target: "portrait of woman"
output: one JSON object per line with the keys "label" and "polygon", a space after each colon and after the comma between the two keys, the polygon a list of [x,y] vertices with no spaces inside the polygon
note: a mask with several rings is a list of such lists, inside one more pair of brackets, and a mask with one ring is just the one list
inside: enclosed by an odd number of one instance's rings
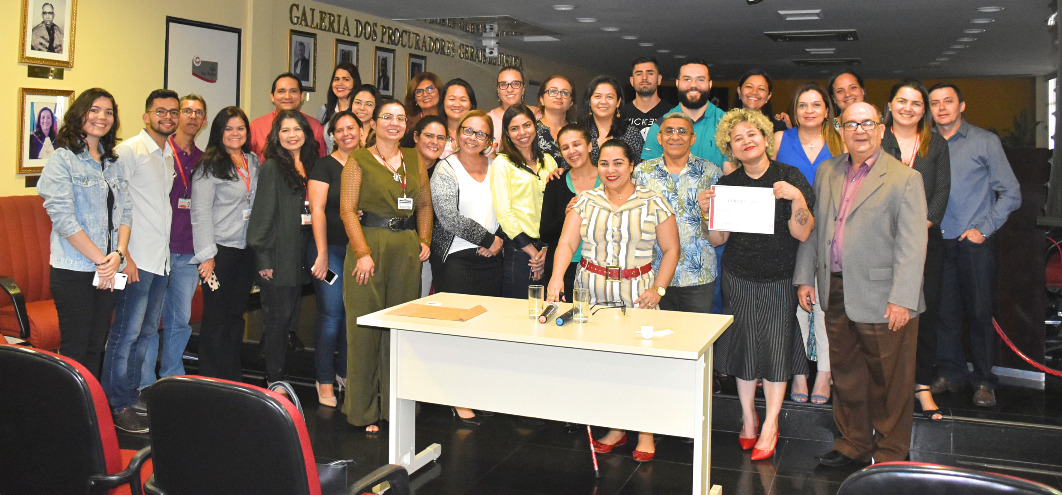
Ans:
{"label": "portrait of woman", "polygon": [[51,108],[44,105],[37,114],[35,130],[30,136],[29,159],[47,159],[54,151],[54,145],[57,133],[57,123]]}

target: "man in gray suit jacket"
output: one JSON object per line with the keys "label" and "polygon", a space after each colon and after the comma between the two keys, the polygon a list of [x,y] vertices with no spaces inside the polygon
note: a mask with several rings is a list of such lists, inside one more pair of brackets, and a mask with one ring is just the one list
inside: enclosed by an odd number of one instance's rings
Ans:
{"label": "man in gray suit jacket", "polygon": [[[842,136],[849,152],[823,163],[817,170],[814,186],[817,202],[814,215],[817,221],[810,238],[800,245],[794,277],[800,305],[809,311],[816,301],[824,306],[834,384],[834,417],[841,436],[835,440],[834,450],[818,458],[822,465],[834,467],[865,461],[902,461],[908,456],[913,415],[914,364],[919,313],[925,309],[922,293],[922,273],[927,247],[927,207],[921,175],[880,150],[884,130],[878,110],[868,103],[858,103],[848,107],[842,116]],[[815,291],[816,275],[820,282],[818,295]]]}

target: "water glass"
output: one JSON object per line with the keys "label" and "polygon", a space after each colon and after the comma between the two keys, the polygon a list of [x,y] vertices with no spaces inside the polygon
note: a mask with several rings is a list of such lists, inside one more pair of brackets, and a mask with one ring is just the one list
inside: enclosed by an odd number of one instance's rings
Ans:
{"label": "water glass", "polygon": [[542,285],[530,285],[528,288],[528,315],[529,319],[537,319],[538,317],[545,308],[544,293],[545,295],[544,286]]}
{"label": "water glass", "polygon": [[586,288],[573,288],[573,306],[575,310],[573,317],[573,321],[577,323],[584,323],[588,321],[589,315],[589,290]]}

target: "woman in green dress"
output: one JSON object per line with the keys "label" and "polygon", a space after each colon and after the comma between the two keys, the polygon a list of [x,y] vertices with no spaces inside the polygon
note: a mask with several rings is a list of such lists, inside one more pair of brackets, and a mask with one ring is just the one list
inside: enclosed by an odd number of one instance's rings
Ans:
{"label": "woman in green dress", "polygon": [[349,391],[343,406],[348,422],[371,433],[379,431],[378,421],[388,419],[389,379],[389,330],[358,325],[357,317],[419,298],[421,263],[428,259],[432,225],[432,207],[427,172],[420,164],[416,149],[400,148],[399,143],[406,131],[407,117],[404,105],[396,100],[386,100],[374,110],[375,129],[364,147],[351,152],[342,174],[340,213],[350,241],[345,259],[344,301],[347,315],[348,383]]}

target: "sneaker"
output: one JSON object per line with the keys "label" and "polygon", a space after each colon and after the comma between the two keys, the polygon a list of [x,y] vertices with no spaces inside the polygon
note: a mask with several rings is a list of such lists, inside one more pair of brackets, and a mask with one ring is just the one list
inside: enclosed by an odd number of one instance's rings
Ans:
{"label": "sneaker", "polygon": [[114,413],[114,424],[117,429],[130,433],[141,434],[149,432],[149,426],[148,417],[139,415],[131,406]]}
{"label": "sneaker", "polygon": [[995,407],[997,403],[994,390],[988,386],[982,384],[977,388],[972,397],[972,401],[975,406],[987,408]]}

